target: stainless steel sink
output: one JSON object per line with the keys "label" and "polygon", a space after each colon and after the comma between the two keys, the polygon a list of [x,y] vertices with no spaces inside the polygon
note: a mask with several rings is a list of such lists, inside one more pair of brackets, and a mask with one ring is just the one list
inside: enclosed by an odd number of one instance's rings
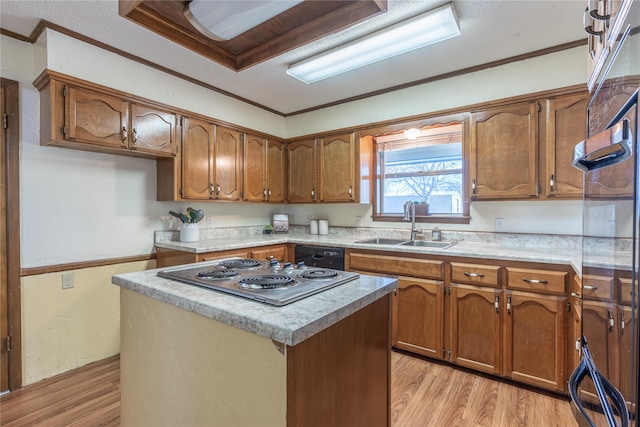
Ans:
{"label": "stainless steel sink", "polygon": [[357,241],[354,243],[373,244],[381,244],[394,245],[401,244],[407,242],[406,240],[400,239],[383,238],[377,237],[378,238],[374,238]]}
{"label": "stainless steel sink", "polygon": [[408,246],[423,247],[443,249],[446,249],[454,245],[457,242],[426,241],[416,240],[414,241],[405,241],[398,244],[401,245]]}

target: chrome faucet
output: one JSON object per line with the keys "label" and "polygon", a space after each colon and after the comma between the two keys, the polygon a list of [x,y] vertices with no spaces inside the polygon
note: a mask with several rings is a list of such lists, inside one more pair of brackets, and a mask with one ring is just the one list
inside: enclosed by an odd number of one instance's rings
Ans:
{"label": "chrome faucet", "polygon": [[412,241],[416,240],[417,234],[421,234],[423,230],[417,230],[415,227],[415,204],[411,201],[407,201],[404,205],[404,214],[403,221],[411,221],[411,239]]}

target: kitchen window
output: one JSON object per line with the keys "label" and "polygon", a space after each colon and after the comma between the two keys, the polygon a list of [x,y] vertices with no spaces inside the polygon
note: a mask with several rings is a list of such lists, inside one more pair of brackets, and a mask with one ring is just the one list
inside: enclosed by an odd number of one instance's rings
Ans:
{"label": "kitchen window", "polygon": [[468,203],[464,188],[463,123],[457,122],[444,125],[432,126],[375,136],[377,180],[376,187],[376,200],[374,220],[383,221],[402,221],[405,202],[410,201],[416,204],[416,222],[443,222],[468,223]]}

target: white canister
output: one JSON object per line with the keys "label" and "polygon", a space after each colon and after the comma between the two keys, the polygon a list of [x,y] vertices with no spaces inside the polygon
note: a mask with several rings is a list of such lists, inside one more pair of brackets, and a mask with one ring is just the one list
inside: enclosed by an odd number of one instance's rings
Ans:
{"label": "white canister", "polygon": [[313,219],[311,220],[310,221],[310,234],[314,235],[317,234],[318,234],[318,220]]}
{"label": "white canister", "polygon": [[329,225],[328,220],[319,220],[318,223],[319,234],[322,235],[327,235],[328,233]]}
{"label": "white canister", "polygon": [[185,223],[181,225],[180,234],[180,242],[195,242],[199,240],[199,227],[197,223]]}

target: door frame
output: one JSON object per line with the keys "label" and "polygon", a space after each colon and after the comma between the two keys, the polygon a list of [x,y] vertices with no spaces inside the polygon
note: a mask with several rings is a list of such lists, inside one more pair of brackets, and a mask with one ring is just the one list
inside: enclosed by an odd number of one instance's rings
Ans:
{"label": "door frame", "polygon": [[20,141],[19,128],[19,82],[0,77],[0,85],[4,88],[5,98],[3,102],[7,119],[7,127],[2,129],[5,133],[6,152],[6,176],[7,190],[5,195],[6,199],[6,217],[7,279],[8,329],[11,340],[11,350],[9,354],[9,390],[15,390],[22,387],[22,361],[21,318],[20,253],[19,168],[19,145]]}

